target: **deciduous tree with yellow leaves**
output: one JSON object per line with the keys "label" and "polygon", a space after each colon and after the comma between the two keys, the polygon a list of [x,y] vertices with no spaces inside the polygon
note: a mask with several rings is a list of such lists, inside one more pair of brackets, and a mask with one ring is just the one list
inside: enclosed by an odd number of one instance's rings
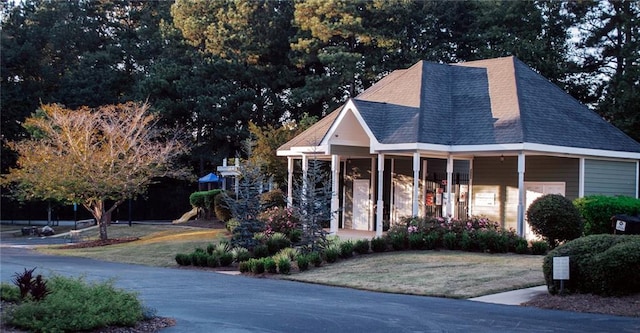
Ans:
{"label": "deciduous tree with yellow leaves", "polygon": [[111,213],[125,200],[145,193],[151,183],[162,177],[187,178],[192,175],[188,169],[177,165],[177,158],[188,152],[189,144],[178,130],[164,129],[157,125],[158,117],[149,111],[150,105],[130,102],[124,104],[103,106],[93,109],[85,107],[73,110],[54,104],[44,105],[34,114],[25,120],[23,125],[31,134],[30,138],[10,143],[10,147],[19,154],[17,166],[2,176],[2,184],[8,187],[13,195],[21,200],[50,199],[83,205],[91,213],[98,223],[102,241],[108,239],[107,230]]}

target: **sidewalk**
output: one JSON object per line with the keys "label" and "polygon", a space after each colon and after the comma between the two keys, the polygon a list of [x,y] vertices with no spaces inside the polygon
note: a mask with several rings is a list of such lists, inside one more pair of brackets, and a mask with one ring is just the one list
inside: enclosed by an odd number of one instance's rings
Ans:
{"label": "sidewalk", "polygon": [[469,299],[469,300],[474,301],[497,304],[510,305],[519,305],[530,300],[534,297],[538,295],[547,293],[547,286],[543,285],[524,289],[516,290],[478,297]]}

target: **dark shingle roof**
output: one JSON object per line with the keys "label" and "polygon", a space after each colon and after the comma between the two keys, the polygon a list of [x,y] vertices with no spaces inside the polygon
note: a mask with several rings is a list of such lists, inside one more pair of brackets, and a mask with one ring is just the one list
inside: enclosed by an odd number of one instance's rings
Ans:
{"label": "dark shingle roof", "polygon": [[[378,142],[386,144],[419,143],[450,145],[477,145],[533,143],[555,146],[630,152],[640,152],[640,144],[629,137],[545,78],[514,57],[505,57],[450,65],[430,63],[422,61],[407,69],[395,71],[353,99],[353,103]],[[337,116],[338,110],[310,128],[316,137],[322,138]],[[310,133],[305,132],[279,149],[284,150],[296,145],[309,146],[300,143],[309,138]]]}

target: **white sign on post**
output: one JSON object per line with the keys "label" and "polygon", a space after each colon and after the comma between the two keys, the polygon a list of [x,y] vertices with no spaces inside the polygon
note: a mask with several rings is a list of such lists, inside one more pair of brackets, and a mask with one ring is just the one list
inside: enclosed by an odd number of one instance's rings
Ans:
{"label": "white sign on post", "polygon": [[553,260],[553,279],[556,280],[569,280],[569,259],[568,255],[563,257],[554,257]]}
{"label": "white sign on post", "polygon": [[625,221],[617,220],[616,225],[616,230],[625,232],[626,227],[626,223]]}

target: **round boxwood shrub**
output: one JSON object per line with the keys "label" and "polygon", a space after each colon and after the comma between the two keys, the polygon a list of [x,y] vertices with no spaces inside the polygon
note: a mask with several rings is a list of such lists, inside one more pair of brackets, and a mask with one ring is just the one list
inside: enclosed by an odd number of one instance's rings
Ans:
{"label": "round boxwood shrub", "polygon": [[372,238],[370,243],[371,245],[371,250],[374,252],[382,252],[386,251],[387,247],[387,243],[385,238],[381,237],[374,237],[376,238]]}
{"label": "round boxwood shrub", "polygon": [[584,237],[568,242],[551,251],[545,256],[543,264],[543,273],[550,293],[555,294],[560,291],[560,282],[553,280],[553,257],[562,256],[569,256],[570,279],[564,283],[565,291],[569,293],[590,293],[604,295],[624,295],[640,292],[640,280],[637,275],[640,270],[640,235],[615,235],[599,234]]}
{"label": "round boxwood shrub", "polygon": [[555,194],[547,194],[536,199],[530,206],[527,212],[527,218],[533,232],[540,236],[547,241],[553,249],[561,242],[575,239],[582,236],[584,227],[582,219],[578,210],[570,200],[561,195]]}

